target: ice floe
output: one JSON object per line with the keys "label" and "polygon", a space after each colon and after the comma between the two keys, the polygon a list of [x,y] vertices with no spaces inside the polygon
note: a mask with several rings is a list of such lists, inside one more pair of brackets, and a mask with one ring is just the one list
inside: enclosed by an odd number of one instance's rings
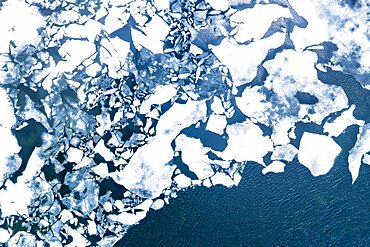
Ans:
{"label": "ice floe", "polygon": [[348,164],[349,162],[349,170],[351,174],[352,178],[352,183],[354,183],[358,177],[360,169],[362,157],[369,151],[370,151],[370,124],[366,124],[360,127],[355,146],[349,151]]}
{"label": "ice floe", "polygon": [[308,168],[313,176],[318,176],[327,174],[333,166],[336,158],[341,151],[341,147],[331,138],[327,136],[308,132],[304,132],[299,145],[298,159],[301,164]]}
{"label": "ice floe", "polygon": [[221,152],[215,152],[218,156],[225,160],[241,162],[246,161],[254,161],[261,164],[264,164],[263,157],[267,152],[272,151],[273,147],[272,143],[269,137],[263,135],[263,133],[261,129],[251,121],[245,121],[247,122],[231,124],[226,127],[226,132],[229,137],[228,144],[225,150]]}
{"label": "ice floe", "polygon": [[326,122],[324,126],[324,132],[328,133],[329,136],[333,136],[336,137],[340,135],[348,126],[353,125],[363,126],[366,123],[362,120],[359,120],[354,117],[353,113],[355,109],[355,105],[351,105],[350,108],[341,113],[341,115],[337,117],[334,121],[330,122]]}
{"label": "ice floe", "polygon": [[263,169],[262,168],[262,172],[264,175],[268,173],[281,173],[285,171],[284,168],[285,170],[285,164],[283,162],[279,161],[273,161],[273,162]]}

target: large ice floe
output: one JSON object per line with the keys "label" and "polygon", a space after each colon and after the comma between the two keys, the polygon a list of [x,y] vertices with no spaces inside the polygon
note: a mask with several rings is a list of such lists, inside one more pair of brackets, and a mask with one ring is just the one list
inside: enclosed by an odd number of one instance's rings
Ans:
{"label": "large ice floe", "polygon": [[[367,1],[307,0],[256,0],[250,1],[228,0],[165,0],[35,1],[13,0],[0,3],[0,243],[10,246],[107,246],[111,246],[123,237],[130,227],[146,217],[148,210],[159,210],[176,197],[178,191],[198,186],[238,186],[246,164],[259,166],[263,175],[278,176],[289,166],[299,164],[314,176],[323,176],[331,171],[339,156],[348,157],[348,165],[353,183],[359,177],[361,164],[370,164],[370,30]],[[346,149],[341,143],[345,138],[354,144]],[[349,127],[358,133],[350,135]]]}

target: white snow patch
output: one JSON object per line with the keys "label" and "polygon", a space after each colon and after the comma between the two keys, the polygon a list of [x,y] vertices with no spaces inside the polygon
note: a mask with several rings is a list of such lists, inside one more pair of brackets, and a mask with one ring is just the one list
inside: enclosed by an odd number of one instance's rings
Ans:
{"label": "white snow patch", "polygon": [[100,164],[93,167],[92,170],[93,172],[103,178],[105,178],[109,173],[108,167],[106,163],[100,163]]}
{"label": "white snow patch", "polygon": [[303,165],[308,168],[313,176],[318,176],[327,174],[330,170],[334,164],[335,159],[341,151],[341,147],[331,138],[327,136],[323,135],[306,132],[304,132],[300,142],[298,157],[299,162]]}
{"label": "white snow patch", "polygon": [[86,41],[78,40],[68,40],[59,48],[59,52],[62,57],[68,61],[66,62],[62,62],[65,66],[65,68],[67,72],[71,71],[77,67],[79,65],[86,59],[90,57],[96,52],[95,48],[95,44]]}
{"label": "white snow patch", "polygon": [[117,37],[113,38],[106,39],[106,38],[101,40],[100,53],[99,51],[100,56],[100,60],[102,64],[106,64],[108,67],[108,75],[113,78],[120,78],[128,73],[124,68],[123,70],[127,57],[130,51],[130,43],[123,40]]}
{"label": "white snow patch", "polygon": [[11,133],[11,127],[15,124],[16,120],[13,112],[13,108],[11,103],[5,90],[0,87],[0,116],[2,116],[0,119],[0,168],[1,166],[0,173],[0,184],[4,179],[4,177],[8,171],[7,165],[10,157],[17,154],[20,150],[17,140]]}

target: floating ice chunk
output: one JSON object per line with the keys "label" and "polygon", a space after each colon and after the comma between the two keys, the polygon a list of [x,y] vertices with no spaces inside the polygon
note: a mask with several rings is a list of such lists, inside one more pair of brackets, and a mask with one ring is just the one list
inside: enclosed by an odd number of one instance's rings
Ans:
{"label": "floating ice chunk", "polygon": [[100,22],[92,20],[88,20],[84,25],[76,24],[72,24],[67,26],[65,30],[65,35],[66,37],[75,38],[87,38],[90,42],[94,42],[95,38],[100,32],[102,30],[103,26]]}
{"label": "floating ice chunk", "polygon": [[226,116],[222,115],[211,114],[209,117],[206,128],[206,130],[212,131],[213,132],[222,135],[227,124]]}
{"label": "floating ice chunk", "polygon": [[366,164],[370,165],[370,155],[369,154],[365,154],[363,157],[362,161],[365,165]]}
{"label": "floating ice chunk", "polygon": [[98,63],[94,63],[90,65],[86,68],[86,74],[91,77],[95,77],[98,73],[99,72],[103,69],[102,68]]}
{"label": "floating ice chunk", "polygon": [[132,34],[132,38],[134,43],[137,48],[144,47],[149,50],[154,54],[158,54],[163,52],[163,42],[168,34],[170,30],[168,24],[161,18],[157,15],[154,15],[149,23],[145,24],[145,28],[139,27],[145,34],[135,29],[131,30]]}
{"label": "floating ice chunk", "polygon": [[87,41],[77,40],[68,40],[60,47],[59,51],[60,55],[64,57],[68,62],[63,64],[66,66],[65,69],[71,71],[74,69],[86,59],[93,55],[96,52],[94,44]]}
{"label": "floating ice chunk", "polygon": [[263,175],[264,175],[270,172],[276,173],[280,173],[284,172],[285,164],[283,162],[279,161],[274,161],[262,170]]}
{"label": "floating ice chunk", "polygon": [[77,21],[79,18],[79,13],[73,10],[64,10],[60,12],[57,11],[53,12],[52,19],[53,22],[60,25],[67,24]]}
{"label": "floating ice chunk", "polygon": [[168,164],[173,159],[173,150],[171,146],[171,142],[180,132],[184,128],[188,127],[193,124],[205,119],[206,115],[206,106],[205,101],[196,101],[188,100],[185,105],[176,103],[158,120],[156,136],[145,145],[139,148],[132,157],[128,165],[121,171],[115,173],[113,177],[116,182],[126,187],[126,188],[147,198],[154,198],[159,196],[163,190],[171,185],[172,181],[172,175],[176,167]]}
{"label": "floating ice chunk", "polygon": [[[114,7],[109,9],[109,14],[106,16],[104,24],[104,29],[108,34],[112,34],[115,31],[121,28],[125,25],[127,24],[127,19],[128,21],[129,14],[125,8],[118,8]],[[101,14],[105,14],[107,13],[103,13]]]}
{"label": "floating ice chunk", "polygon": [[273,132],[271,136],[271,140],[273,141],[275,145],[285,145],[289,143],[290,141],[290,139],[288,133],[291,128],[294,127],[295,119],[296,118],[290,117],[282,117],[281,119],[275,122],[274,123],[273,128]]}
{"label": "floating ice chunk", "polygon": [[273,21],[279,18],[288,17],[292,17],[290,12],[288,8],[284,8],[276,4],[271,4],[267,5],[257,5],[252,8],[247,8],[243,10],[237,12],[230,17],[231,23],[235,23],[238,31],[235,35],[235,39],[239,42],[245,42],[253,39],[258,40],[262,38],[271,25]]}
{"label": "floating ice chunk", "polygon": [[236,97],[236,104],[240,111],[247,116],[252,117],[256,119],[261,123],[268,125],[270,116],[265,112],[269,112],[272,108],[272,104],[266,101],[266,96],[260,92],[262,86],[253,86],[255,87],[245,89],[242,94],[242,97]]}
{"label": "floating ice chunk", "polygon": [[233,79],[234,86],[239,86],[251,82],[257,74],[257,68],[260,63],[264,60],[269,50],[280,46],[284,43],[285,39],[285,34],[277,33],[265,39],[259,41],[253,42],[248,45],[239,45],[233,44],[227,39],[223,40],[220,45],[216,46],[211,46],[212,51],[221,62],[226,66],[227,66]]}
{"label": "floating ice chunk", "polygon": [[153,94],[151,94],[147,100],[143,101],[140,107],[140,113],[143,114],[149,113],[151,109],[151,105],[156,104],[161,104],[165,103],[173,98],[177,93],[177,85],[173,84],[170,84],[166,85],[157,85],[155,89]]}
{"label": "floating ice chunk", "polygon": [[36,242],[36,238],[35,235],[32,234],[24,231],[19,231],[12,235],[12,236],[6,244],[8,245],[6,246],[17,246],[15,247],[22,246],[37,246]]}
{"label": "floating ice chunk", "polygon": [[330,137],[331,136],[338,137],[348,126],[352,125],[356,125],[363,126],[365,122],[361,120],[356,119],[353,115],[354,109],[355,111],[355,105],[351,105],[351,107],[343,112],[342,112],[340,116],[336,118],[333,122],[326,122],[324,126],[324,132],[328,133]]}
{"label": "floating ice chunk", "polygon": [[313,176],[318,176],[327,174],[330,170],[334,164],[335,159],[341,151],[341,147],[331,138],[327,136],[323,135],[306,132],[304,132],[300,142],[298,157],[299,162],[303,165],[308,168]]}
{"label": "floating ice chunk", "polygon": [[28,215],[28,207],[31,203],[32,193],[31,189],[25,184],[19,182],[15,184],[8,180],[5,185],[6,189],[0,190],[0,207],[2,211],[2,217],[6,217],[8,216],[21,214],[22,215]]}
{"label": "floating ice chunk", "polygon": [[184,128],[188,127],[193,124],[197,123],[199,121],[204,121],[206,118],[206,114],[207,108],[204,100],[198,101],[194,101],[189,99],[185,104],[174,103],[174,104],[166,113],[162,115],[157,125],[157,134],[161,139],[165,138],[172,141],[180,132]]}
{"label": "floating ice chunk", "polygon": [[226,174],[221,172],[217,172],[212,178],[211,176],[211,181],[213,185],[223,185],[230,188],[231,187],[234,185],[234,181]]}
{"label": "floating ice chunk", "polygon": [[92,170],[93,172],[103,178],[105,178],[109,173],[108,167],[106,163],[100,163],[100,164],[93,167]]}
{"label": "floating ice chunk", "polygon": [[207,154],[210,150],[210,148],[205,148],[199,139],[192,138],[182,134],[176,138],[176,151],[181,151],[182,156],[182,160],[189,168],[189,170],[195,173],[198,179],[203,179],[213,176],[214,172],[211,166],[212,161],[208,158]]}
{"label": "floating ice chunk", "polygon": [[227,10],[229,8],[229,4],[227,0],[206,0],[206,2],[210,4],[213,9],[223,11]]}
{"label": "floating ice chunk", "polygon": [[210,179],[208,178],[204,180],[203,181],[203,186],[207,187],[208,188],[212,187],[212,184]]}
{"label": "floating ice chunk", "polygon": [[17,181],[17,183],[25,183],[34,180],[35,177],[39,174],[40,174],[40,171],[44,164],[44,160],[40,157],[42,157],[41,148],[36,147],[32,153],[29,159],[25,170],[23,171],[22,176],[19,177]]}
{"label": "floating ice chunk", "polygon": [[98,143],[94,149],[95,152],[100,154],[106,161],[110,161],[114,159],[114,154],[105,146],[104,141],[102,138]]}
{"label": "floating ice chunk", "polygon": [[159,196],[163,190],[171,185],[172,181],[171,177],[176,167],[167,164],[173,158],[173,152],[170,143],[160,141],[154,141],[138,149],[131,159],[129,163],[122,171],[115,174],[114,180],[133,192],[147,198],[154,198]]}
{"label": "floating ice chunk", "polygon": [[9,240],[10,236],[10,234],[6,229],[2,228],[0,228],[0,243],[5,243]]}
{"label": "floating ice chunk", "polygon": [[162,199],[158,199],[154,201],[151,207],[152,208],[155,210],[159,210],[159,209],[163,208],[164,204],[164,201]]}
{"label": "floating ice chunk", "polygon": [[137,223],[145,217],[153,202],[152,200],[146,200],[140,204],[133,209],[140,209],[143,211],[139,211],[135,213],[123,212],[117,215],[111,215],[113,214],[108,215],[108,218],[114,221],[117,221],[125,225],[133,225]]}
{"label": "floating ice chunk", "polygon": [[101,40],[100,53],[99,51],[100,56],[100,60],[102,64],[106,64],[108,67],[108,73],[110,77],[115,78],[120,78],[128,73],[124,70],[122,68],[125,63],[127,56],[130,51],[130,43],[123,40],[117,37],[114,38],[104,39]]}
{"label": "floating ice chunk", "polygon": [[8,159],[12,156],[17,154],[21,149],[18,144],[17,139],[12,135],[11,131],[11,127],[15,124],[16,120],[13,111],[13,109],[5,90],[0,87],[0,116],[2,116],[0,119],[0,162],[1,166],[0,173],[0,183],[2,183],[8,170],[6,164],[8,164]]}
{"label": "floating ice chunk", "polygon": [[247,122],[233,124],[226,127],[226,132],[229,136],[228,145],[224,151],[220,152],[213,152],[220,157],[225,160],[234,160],[238,162],[249,161],[254,161],[258,163],[263,164],[263,157],[268,151],[272,151],[273,147],[272,143],[269,137],[263,136],[262,130],[256,125],[250,121],[245,121]]}
{"label": "floating ice chunk", "polygon": [[73,162],[77,164],[82,160],[83,156],[83,151],[77,148],[71,147],[67,150],[67,161],[69,162]]}
{"label": "floating ice chunk", "polygon": [[60,213],[59,215],[60,217],[61,222],[64,223],[65,223],[70,220],[73,219],[73,214],[69,211],[67,209],[63,209]]}
{"label": "floating ice chunk", "polygon": [[191,179],[183,174],[181,174],[177,175],[174,179],[174,180],[179,188],[186,188],[190,186],[191,186]]}
{"label": "floating ice chunk", "polygon": [[359,128],[359,133],[357,136],[357,141],[355,145],[349,152],[348,162],[349,164],[349,170],[351,174],[352,178],[352,183],[354,183],[357,178],[358,177],[361,164],[361,160],[363,155],[370,151],[370,124],[367,124]]}
{"label": "floating ice chunk", "polygon": [[94,235],[97,234],[97,230],[96,223],[94,221],[90,220],[88,222],[87,230],[90,235]]}
{"label": "floating ice chunk", "polygon": [[67,225],[64,225],[63,227],[66,231],[66,233],[72,237],[72,242],[64,246],[68,247],[83,246],[88,246],[90,243],[80,232],[74,229]]}
{"label": "floating ice chunk", "polygon": [[287,144],[287,145],[278,146],[274,147],[273,154],[272,152],[271,160],[284,160],[290,162],[292,161],[298,152],[298,149],[292,145],[291,144]]}
{"label": "floating ice chunk", "polygon": [[237,173],[234,173],[233,177],[234,185],[237,186],[238,186],[242,178],[243,177],[239,174],[241,173],[235,172]]}
{"label": "floating ice chunk", "polygon": [[162,10],[164,10],[169,9],[170,5],[170,0],[155,0],[154,3],[155,8],[159,11]]}
{"label": "floating ice chunk", "polygon": [[26,45],[33,44],[39,35],[37,29],[45,25],[44,20],[37,8],[32,6],[24,1],[16,0],[14,1],[7,1],[9,2],[2,1],[3,5],[0,10],[0,31],[1,35],[0,44],[0,53],[8,52],[10,40],[14,42],[18,48],[22,48]]}
{"label": "floating ice chunk", "polygon": [[215,96],[214,98],[213,96],[213,101],[211,105],[211,108],[214,113],[219,114],[220,114],[220,115],[224,113],[224,108],[222,104],[222,102],[220,98]]}

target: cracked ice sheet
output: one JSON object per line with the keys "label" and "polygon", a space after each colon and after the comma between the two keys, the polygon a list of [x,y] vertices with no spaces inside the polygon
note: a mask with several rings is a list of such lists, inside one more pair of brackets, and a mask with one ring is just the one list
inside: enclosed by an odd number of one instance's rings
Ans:
{"label": "cracked ice sheet", "polygon": [[146,198],[154,198],[159,196],[163,190],[169,187],[172,182],[172,175],[176,167],[168,163],[173,159],[174,151],[171,146],[172,140],[179,134],[181,130],[197,122],[205,119],[206,111],[205,101],[193,101],[189,99],[185,104],[181,104],[175,103],[160,119],[157,125],[157,133],[155,137],[149,141],[149,143],[139,148],[135,153],[126,167],[122,171],[116,172],[113,176],[114,180],[128,189]]}
{"label": "cracked ice sheet", "polygon": [[298,157],[299,162],[304,166],[308,168],[313,176],[318,176],[327,174],[330,170],[334,164],[334,161],[341,151],[341,148],[334,140],[327,136],[306,132],[304,132],[300,142]]}
{"label": "cracked ice sheet", "polygon": [[360,169],[361,164],[361,160],[364,154],[366,154],[369,150],[370,152],[370,124],[366,124],[366,125],[360,127],[359,132],[357,136],[357,141],[355,145],[349,152],[348,162],[349,164],[349,168],[352,178],[352,183],[354,183],[358,177]]}

